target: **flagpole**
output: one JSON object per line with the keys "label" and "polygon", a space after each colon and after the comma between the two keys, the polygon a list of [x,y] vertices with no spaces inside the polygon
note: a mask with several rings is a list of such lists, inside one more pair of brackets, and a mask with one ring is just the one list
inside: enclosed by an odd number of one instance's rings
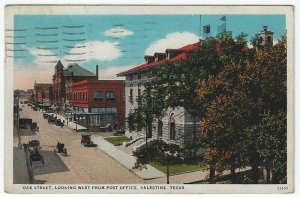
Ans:
{"label": "flagpole", "polygon": [[226,25],[227,21],[227,17],[225,13],[225,32],[227,32],[227,28]]}
{"label": "flagpole", "polygon": [[200,23],[199,34],[201,40],[202,37],[202,22],[201,13],[200,16]]}

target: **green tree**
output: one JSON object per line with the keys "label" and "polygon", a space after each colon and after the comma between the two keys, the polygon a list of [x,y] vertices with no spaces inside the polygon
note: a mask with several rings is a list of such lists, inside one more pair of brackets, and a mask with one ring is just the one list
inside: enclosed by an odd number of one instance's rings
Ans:
{"label": "green tree", "polygon": [[169,166],[173,164],[174,164],[180,160],[179,154],[181,150],[179,146],[175,144],[167,144],[165,141],[161,140],[153,140],[146,144],[145,144],[140,147],[135,151],[134,150],[133,154],[137,159],[137,160],[133,169],[139,169],[146,168],[146,165],[150,163],[158,163],[163,165],[166,166],[167,170],[167,184],[169,184]]}
{"label": "green tree", "polygon": [[[208,110],[202,122],[200,133],[202,138],[201,140],[205,142],[208,149],[205,158],[207,163],[214,169],[221,171],[225,169],[230,168],[232,172],[232,182],[235,183],[234,169],[249,164],[251,165],[254,173],[252,180],[253,184],[258,182],[258,167],[262,162],[264,156],[261,153],[261,148],[257,141],[259,137],[265,137],[261,130],[256,130],[252,129],[251,133],[246,129],[262,122],[264,118],[263,114],[266,110],[272,112],[276,115],[279,109],[286,112],[286,57],[285,42],[284,40],[274,47],[262,48],[256,51],[253,61],[246,57],[248,56],[241,57],[240,62],[236,55],[232,60],[236,64],[231,64],[226,66],[218,73],[212,76],[207,80],[202,82],[202,86],[199,90],[199,98],[209,102]],[[214,177],[214,171],[211,171],[210,177]],[[280,131],[286,134],[286,129]],[[286,139],[282,139],[283,146]],[[279,164],[285,164],[282,160]],[[214,178],[211,178],[212,183]],[[276,150],[280,153],[282,151]],[[269,160],[274,161],[268,157]]]}

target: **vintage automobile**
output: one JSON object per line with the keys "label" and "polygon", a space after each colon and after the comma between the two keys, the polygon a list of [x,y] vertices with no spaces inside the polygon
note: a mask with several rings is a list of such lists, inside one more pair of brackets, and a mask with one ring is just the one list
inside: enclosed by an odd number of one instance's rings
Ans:
{"label": "vintage automobile", "polygon": [[30,160],[30,164],[32,167],[32,162],[35,161],[41,161],[44,166],[44,158],[39,152],[38,148],[34,148],[33,150],[30,150],[29,158]]}
{"label": "vintage automobile", "polygon": [[112,125],[110,124],[105,124],[107,125],[103,125],[99,127],[100,131],[105,132],[106,131],[110,131],[110,133],[113,129]]}
{"label": "vintage automobile", "polygon": [[48,123],[53,124],[55,124],[56,120],[56,117],[51,116],[49,117],[48,118]]}
{"label": "vintage automobile", "polygon": [[125,130],[123,129],[117,129],[116,131],[115,129],[114,136],[120,136],[125,135]]}
{"label": "vintage automobile", "polygon": [[31,130],[34,131],[39,131],[39,127],[36,122],[32,122],[31,126]]}
{"label": "vintage automobile", "polygon": [[59,142],[58,142],[56,146],[56,149],[53,150],[56,151],[58,153],[60,153],[66,156],[67,156],[67,149],[66,149],[64,144]]}
{"label": "vintage automobile", "polygon": [[32,119],[26,118],[20,118],[19,121],[19,125],[21,129],[26,129],[28,125],[31,125],[32,123]]}
{"label": "vintage automobile", "polygon": [[62,119],[56,119],[55,121],[55,125],[58,126],[63,126],[64,125],[62,121],[60,120]]}
{"label": "vintage automobile", "polygon": [[91,134],[88,132],[82,132],[81,137],[81,145],[88,146],[93,145],[93,142],[91,140]]}
{"label": "vintage automobile", "polygon": [[29,147],[39,147],[40,145],[40,144],[39,140],[30,140],[28,144]]}

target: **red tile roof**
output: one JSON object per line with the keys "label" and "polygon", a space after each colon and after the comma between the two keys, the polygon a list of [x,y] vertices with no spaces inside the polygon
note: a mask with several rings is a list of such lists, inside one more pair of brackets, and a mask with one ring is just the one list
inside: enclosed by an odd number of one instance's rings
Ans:
{"label": "red tile roof", "polygon": [[177,50],[181,52],[176,56],[169,59],[164,59],[160,61],[156,62],[146,63],[144,63],[126,71],[122,72],[117,74],[117,76],[125,76],[135,72],[151,68],[158,66],[166,62],[170,61],[183,60],[187,59],[187,53],[190,52],[194,51],[199,48],[199,42],[196,43],[188,45],[178,49],[166,49],[169,50]]}

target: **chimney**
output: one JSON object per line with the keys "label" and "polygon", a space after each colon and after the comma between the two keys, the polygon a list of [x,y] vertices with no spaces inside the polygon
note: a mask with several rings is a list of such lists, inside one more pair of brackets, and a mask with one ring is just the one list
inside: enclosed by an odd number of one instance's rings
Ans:
{"label": "chimney", "polygon": [[96,77],[98,81],[98,65],[96,65]]}

